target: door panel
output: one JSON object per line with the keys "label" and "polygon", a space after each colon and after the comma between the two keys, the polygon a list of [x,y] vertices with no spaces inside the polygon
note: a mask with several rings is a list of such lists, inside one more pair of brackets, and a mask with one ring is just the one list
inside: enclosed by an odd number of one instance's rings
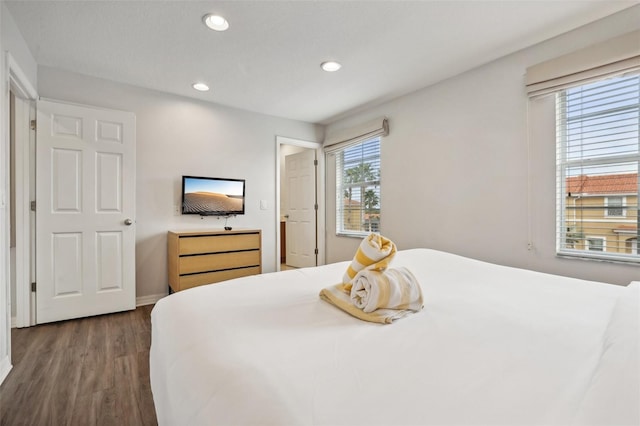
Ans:
{"label": "door panel", "polygon": [[97,204],[96,211],[101,212],[120,212],[122,203],[122,184],[121,180],[122,174],[122,155],[110,153],[97,153],[96,170],[96,184],[98,197],[96,197]]}
{"label": "door panel", "polygon": [[37,206],[36,217],[36,322],[41,323],[127,310],[135,308],[135,118],[132,113],[43,101],[37,103],[37,137],[36,160],[37,164],[36,191]]}
{"label": "door panel", "polygon": [[78,233],[52,233],[52,248],[51,253],[53,269],[53,293],[54,297],[73,295],[80,295],[83,289],[82,280],[82,234]]}
{"label": "door panel", "polygon": [[82,187],[82,152],[77,150],[59,149],[52,149],[52,166],[53,168],[51,176],[53,210],[55,213],[68,212],[80,213],[81,209]]}
{"label": "door panel", "polygon": [[122,265],[123,261],[122,232],[98,232],[96,235],[97,239],[96,262],[98,268],[97,275],[97,286],[98,292],[102,291],[111,290],[122,289]]}

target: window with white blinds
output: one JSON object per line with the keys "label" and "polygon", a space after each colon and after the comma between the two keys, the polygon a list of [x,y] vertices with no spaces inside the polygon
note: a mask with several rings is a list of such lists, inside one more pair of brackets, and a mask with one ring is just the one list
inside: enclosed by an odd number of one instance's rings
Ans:
{"label": "window with white blinds", "polygon": [[638,213],[640,148],[639,135],[640,113],[640,76],[637,72],[633,74],[608,78],[560,91],[556,94],[557,186],[557,252],[564,255],[634,262],[640,262],[638,250],[638,232],[640,221]]}
{"label": "window with white blinds", "polygon": [[380,224],[380,137],[375,137],[339,150],[335,152],[336,158],[336,233],[340,235],[367,235],[372,232],[379,232]]}

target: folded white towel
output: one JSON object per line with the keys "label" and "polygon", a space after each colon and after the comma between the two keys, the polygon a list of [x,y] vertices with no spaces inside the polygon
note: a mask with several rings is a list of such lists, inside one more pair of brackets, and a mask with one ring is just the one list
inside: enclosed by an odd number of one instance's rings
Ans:
{"label": "folded white towel", "polygon": [[355,306],[367,313],[380,309],[386,309],[407,310],[415,312],[420,311],[423,307],[423,300],[421,288],[414,275],[405,267],[380,271],[374,270],[362,270],[353,278],[350,294],[350,299]]}
{"label": "folded white towel", "polygon": [[382,270],[386,269],[396,253],[396,246],[392,241],[379,234],[373,233],[363,239],[353,259],[343,277],[343,283],[347,285],[348,290],[350,287],[350,283],[354,278],[358,272],[364,269]]}

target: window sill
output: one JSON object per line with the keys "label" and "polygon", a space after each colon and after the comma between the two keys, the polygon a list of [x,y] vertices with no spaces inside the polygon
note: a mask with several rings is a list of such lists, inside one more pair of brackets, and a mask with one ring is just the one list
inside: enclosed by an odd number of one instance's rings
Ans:
{"label": "window sill", "polygon": [[336,236],[338,237],[357,238],[362,239],[367,237],[370,233],[368,232],[336,232]]}
{"label": "window sill", "polygon": [[632,265],[640,265],[640,256],[631,257],[625,256],[594,254],[586,253],[581,251],[579,252],[557,252],[556,257],[560,258],[602,262],[619,264]]}

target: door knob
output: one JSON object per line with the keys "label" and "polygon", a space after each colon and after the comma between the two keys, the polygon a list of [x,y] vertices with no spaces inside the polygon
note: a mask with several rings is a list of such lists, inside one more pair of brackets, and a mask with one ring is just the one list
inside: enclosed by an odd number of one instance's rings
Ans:
{"label": "door knob", "polygon": [[132,225],[133,222],[132,219],[127,218],[127,219],[124,220],[124,224],[128,226]]}

